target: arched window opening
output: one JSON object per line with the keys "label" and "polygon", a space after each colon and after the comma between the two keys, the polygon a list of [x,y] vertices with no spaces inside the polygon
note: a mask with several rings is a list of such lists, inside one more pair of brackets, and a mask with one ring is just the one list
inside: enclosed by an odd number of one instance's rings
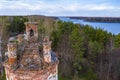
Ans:
{"label": "arched window opening", "polygon": [[30,36],[34,36],[34,32],[33,29],[30,29]]}

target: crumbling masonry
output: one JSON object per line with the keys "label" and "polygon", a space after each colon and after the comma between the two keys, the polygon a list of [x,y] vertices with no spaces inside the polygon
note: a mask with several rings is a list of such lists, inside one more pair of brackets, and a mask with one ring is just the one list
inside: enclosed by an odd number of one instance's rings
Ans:
{"label": "crumbling masonry", "polygon": [[[6,79],[9,80],[58,80],[58,62],[59,62],[55,54],[51,49],[51,43],[52,43],[49,39],[49,37],[45,37],[43,41],[42,42],[38,42],[38,23],[34,22],[27,22],[25,23],[26,27],[26,35],[21,34],[17,36],[17,39],[13,41],[10,41],[7,46],[8,46],[8,57],[4,63],[3,64],[5,68],[6,75]],[[43,50],[40,50],[40,47],[42,44]]]}

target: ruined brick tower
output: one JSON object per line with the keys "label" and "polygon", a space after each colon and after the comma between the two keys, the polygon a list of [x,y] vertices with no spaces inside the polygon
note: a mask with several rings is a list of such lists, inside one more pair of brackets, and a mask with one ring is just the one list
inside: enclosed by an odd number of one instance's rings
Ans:
{"label": "ruined brick tower", "polygon": [[38,23],[36,22],[28,22],[30,23],[26,22],[25,24],[26,26],[26,31],[27,39],[28,41],[31,37],[35,36],[33,37],[37,37],[35,38],[38,39]]}
{"label": "ruined brick tower", "polygon": [[49,41],[49,37],[45,37],[47,38],[44,38],[43,47],[43,53],[44,61],[50,63],[52,59],[51,58],[51,43],[53,42]]}
{"label": "ruined brick tower", "polygon": [[11,66],[13,64],[16,63],[17,59],[17,44],[13,43],[10,43],[6,46],[8,46],[8,61]]}
{"label": "ruined brick tower", "polygon": [[[16,40],[8,43],[8,59],[4,62],[3,66],[4,64],[6,75],[6,79],[9,80],[58,80],[58,60],[55,54],[51,49],[51,43],[52,43],[49,39],[49,37],[45,37],[42,43],[42,46],[38,40],[38,24],[35,22],[27,22],[26,24],[25,22],[26,28],[26,38],[21,34],[17,36],[17,41],[18,39],[17,43]],[[43,51],[41,53],[39,49],[40,45],[41,46],[43,47]]]}

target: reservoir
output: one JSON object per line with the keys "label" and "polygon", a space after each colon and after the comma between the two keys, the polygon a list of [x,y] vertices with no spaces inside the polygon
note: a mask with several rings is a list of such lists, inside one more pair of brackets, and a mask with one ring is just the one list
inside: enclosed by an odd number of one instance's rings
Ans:
{"label": "reservoir", "polygon": [[120,32],[120,23],[114,23],[100,22],[88,22],[83,20],[77,19],[73,19],[62,17],[59,18],[59,19],[66,22],[72,22],[76,24],[89,25],[95,28],[100,28],[104,30],[108,30],[107,31],[112,33],[115,34],[119,34]]}

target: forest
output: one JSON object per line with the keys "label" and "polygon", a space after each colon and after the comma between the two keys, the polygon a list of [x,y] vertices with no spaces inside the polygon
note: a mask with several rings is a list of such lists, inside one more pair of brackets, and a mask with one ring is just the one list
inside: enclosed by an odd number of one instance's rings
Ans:
{"label": "forest", "polygon": [[[52,49],[56,52],[59,59],[59,80],[120,80],[120,56],[119,51],[120,53],[120,34],[118,34],[116,35],[99,28],[93,28],[92,26],[86,25],[73,24],[72,22],[64,22],[59,20],[52,17],[40,16],[16,16],[12,17],[4,16],[5,17],[0,17],[0,36],[2,41],[1,46],[2,44],[2,61],[4,61],[4,53],[6,50],[8,37],[15,36],[20,33],[24,33],[25,29],[25,27],[24,22],[29,21],[37,21],[39,24],[38,28],[39,32],[39,40],[40,42],[43,38],[43,36],[50,36],[50,38],[52,41]],[[3,73],[0,77],[0,80],[4,80],[5,76],[4,70]]]}

